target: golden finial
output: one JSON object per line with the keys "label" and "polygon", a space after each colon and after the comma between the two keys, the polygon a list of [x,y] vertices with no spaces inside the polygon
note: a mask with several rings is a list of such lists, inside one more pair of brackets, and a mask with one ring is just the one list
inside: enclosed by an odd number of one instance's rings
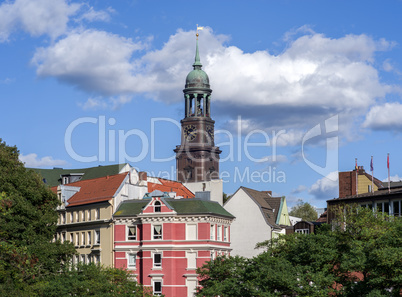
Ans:
{"label": "golden finial", "polygon": [[205,28],[201,26],[200,25],[199,27],[197,23],[197,29],[196,32],[197,30],[196,35],[198,41],[199,32],[198,34],[199,29],[200,30],[203,30]]}

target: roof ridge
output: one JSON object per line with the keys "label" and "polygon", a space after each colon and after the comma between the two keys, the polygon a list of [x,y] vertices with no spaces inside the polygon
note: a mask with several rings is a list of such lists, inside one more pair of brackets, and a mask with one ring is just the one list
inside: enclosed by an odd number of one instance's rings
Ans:
{"label": "roof ridge", "polygon": [[130,173],[128,172],[122,172],[124,173],[120,173],[112,175],[108,175],[95,178],[89,179],[81,180],[74,182],[66,184],[64,185],[66,186],[70,186],[77,183],[90,182],[94,180],[108,179],[113,177],[113,178],[120,175],[127,175]]}

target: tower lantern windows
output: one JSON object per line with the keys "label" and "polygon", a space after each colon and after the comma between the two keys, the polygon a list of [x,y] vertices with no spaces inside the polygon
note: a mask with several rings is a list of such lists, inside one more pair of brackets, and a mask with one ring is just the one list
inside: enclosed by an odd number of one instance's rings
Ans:
{"label": "tower lantern windows", "polygon": [[195,93],[191,94],[185,94],[185,118],[190,117],[210,117],[210,95],[208,94],[202,94]]}

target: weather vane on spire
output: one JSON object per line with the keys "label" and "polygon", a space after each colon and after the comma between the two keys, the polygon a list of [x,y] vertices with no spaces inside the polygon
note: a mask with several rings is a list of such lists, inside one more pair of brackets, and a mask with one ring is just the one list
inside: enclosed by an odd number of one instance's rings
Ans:
{"label": "weather vane on spire", "polygon": [[197,25],[197,29],[196,32],[197,30],[196,35],[198,41],[199,32],[198,34],[199,29],[200,30],[203,30],[205,28],[202,26],[198,26],[198,23]]}

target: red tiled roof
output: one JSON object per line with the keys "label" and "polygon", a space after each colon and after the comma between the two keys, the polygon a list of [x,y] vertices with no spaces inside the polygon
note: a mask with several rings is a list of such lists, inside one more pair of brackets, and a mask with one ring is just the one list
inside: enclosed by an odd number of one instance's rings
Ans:
{"label": "red tiled roof", "polygon": [[327,222],[327,211],[326,211],[324,212],[320,215],[320,216],[316,221],[316,222],[320,222],[325,223]]}
{"label": "red tiled roof", "polygon": [[87,204],[107,201],[113,198],[114,195],[121,185],[124,180],[128,174],[128,172],[120,174],[98,178],[87,180],[83,180],[68,184],[67,186],[80,187],[80,191],[73,195],[68,201],[68,207]]}
{"label": "red tiled roof", "polygon": [[54,193],[57,194],[57,190],[58,186],[54,186],[49,189]]}
{"label": "red tiled roof", "polygon": [[195,196],[194,194],[181,183],[176,181],[167,180],[162,178],[157,178],[161,184],[153,183],[152,182],[148,182],[148,192],[150,193],[154,191],[154,190],[158,190],[164,192],[174,192],[178,195],[176,196],[181,196],[184,198],[194,198]]}

